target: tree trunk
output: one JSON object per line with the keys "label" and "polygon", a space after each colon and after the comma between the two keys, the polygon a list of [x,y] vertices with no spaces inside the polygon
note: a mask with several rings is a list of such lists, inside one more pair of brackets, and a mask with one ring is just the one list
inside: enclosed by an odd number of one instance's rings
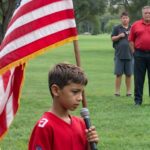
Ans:
{"label": "tree trunk", "polygon": [[7,3],[4,3],[3,0],[0,0],[0,8],[2,12],[2,21],[0,25],[0,43],[1,43],[4,37],[8,24],[13,13],[15,9],[16,5],[16,0],[7,0]]}

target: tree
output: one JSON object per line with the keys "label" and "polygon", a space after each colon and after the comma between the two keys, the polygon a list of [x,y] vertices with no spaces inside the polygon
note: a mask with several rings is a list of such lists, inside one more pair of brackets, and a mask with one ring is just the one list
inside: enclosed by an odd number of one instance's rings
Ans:
{"label": "tree", "polygon": [[100,18],[101,26],[101,31],[104,33],[111,33],[112,31],[113,26],[118,25],[116,24],[120,24],[120,21],[118,15],[112,15],[108,12],[106,13]]}
{"label": "tree", "polygon": [[142,12],[141,11],[143,6],[150,5],[150,1],[148,0],[141,0],[143,1],[137,0],[132,0],[132,3],[130,5],[129,9],[128,9],[132,22],[136,20],[141,18],[142,16]]}
{"label": "tree", "polygon": [[77,26],[79,29],[79,24],[85,22],[85,25],[88,21],[91,26],[91,23],[94,27],[92,28],[94,29],[93,32],[96,33],[98,32],[94,30],[96,29],[99,30],[98,25],[99,27],[99,18],[98,16],[102,15],[105,11],[105,9],[107,5],[107,1],[101,0],[73,0],[74,4],[75,13]]}
{"label": "tree", "polygon": [[75,13],[77,24],[86,19],[91,15],[99,15],[104,13],[105,11],[106,3],[107,5],[106,1],[102,0],[81,0],[83,1],[79,0],[73,0],[74,5]]}
{"label": "tree", "polygon": [[141,11],[142,7],[146,5],[150,5],[150,1],[148,0],[109,0],[110,12],[112,13],[116,13],[116,12],[118,13],[120,11],[128,11],[131,19],[132,21],[132,22],[140,18],[141,18]]}
{"label": "tree", "polygon": [[[74,6],[76,18],[77,27],[78,27],[80,22],[87,21],[89,21],[94,27],[94,33],[97,33],[96,29],[97,30],[99,30],[99,17],[97,17],[105,12],[105,8],[107,4],[107,0],[106,1],[102,0],[81,0],[73,0],[74,4]],[[19,0],[0,0],[0,44],[2,40],[6,31],[7,26],[11,16],[15,8],[17,3],[21,1]]]}
{"label": "tree", "polygon": [[110,7],[111,6],[115,9],[120,7],[118,6],[123,6],[124,9],[127,10],[131,1],[132,0],[109,0]]}
{"label": "tree", "polygon": [[0,43],[1,43],[7,28],[7,26],[12,15],[14,10],[15,10],[16,5],[18,2],[18,0],[0,0]]}

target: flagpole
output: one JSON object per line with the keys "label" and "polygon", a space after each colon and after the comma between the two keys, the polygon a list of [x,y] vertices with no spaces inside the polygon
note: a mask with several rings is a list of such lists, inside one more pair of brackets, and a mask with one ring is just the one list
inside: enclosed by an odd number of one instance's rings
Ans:
{"label": "flagpole", "polygon": [[[83,90],[82,97],[82,107],[84,107],[80,110],[82,111],[80,112],[82,117],[84,118],[85,124],[87,128],[88,129],[89,129],[91,125],[89,115],[89,110],[87,108],[87,101],[86,100],[84,91]],[[78,40],[74,40],[73,42],[75,55],[76,61],[77,66],[81,67],[80,54]],[[90,142],[90,146],[91,150],[98,150],[97,147],[96,143],[94,142]]]}
{"label": "flagpole", "polygon": [[[81,67],[80,54],[79,47],[78,40],[74,40],[73,43],[74,46],[74,50],[76,61],[77,66]],[[82,96],[83,100],[82,98],[82,107],[87,107],[87,102],[85,97],[85,93],[83,90]]]}

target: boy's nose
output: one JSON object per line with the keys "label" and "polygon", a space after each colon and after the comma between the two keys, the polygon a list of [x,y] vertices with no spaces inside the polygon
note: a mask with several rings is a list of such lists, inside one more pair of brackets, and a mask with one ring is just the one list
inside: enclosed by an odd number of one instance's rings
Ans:
{"label": "boy's nose", "polygon": [[77,98],[79,100],[77,101],[82,101],[82,94],[83,93],[79,94]]}

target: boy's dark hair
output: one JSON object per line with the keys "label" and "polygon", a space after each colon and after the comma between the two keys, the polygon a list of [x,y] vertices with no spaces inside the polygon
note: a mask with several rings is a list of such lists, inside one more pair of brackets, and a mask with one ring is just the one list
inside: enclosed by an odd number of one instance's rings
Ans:
{"label": "boy's dark hair", "polygon": [[121,17],[125,16],[129,16],[128,13],[129,12],[122,12],[120,16]]}
{"label": "boy's dark hair", "polygon": [[85,74],[84,75],[84,71],[79,67],[75,65],[71,64],[64,63],[60,63],[58,64],[57,64],[49,71],[48,78],[49,89],[52,95],[53,97],[53,95],[51,91],[51,86],[54,84],[58,85],[61,89],[65,86],[71,83],[75,83],[85,85],[87,85],[88,81],[88,80]]}

